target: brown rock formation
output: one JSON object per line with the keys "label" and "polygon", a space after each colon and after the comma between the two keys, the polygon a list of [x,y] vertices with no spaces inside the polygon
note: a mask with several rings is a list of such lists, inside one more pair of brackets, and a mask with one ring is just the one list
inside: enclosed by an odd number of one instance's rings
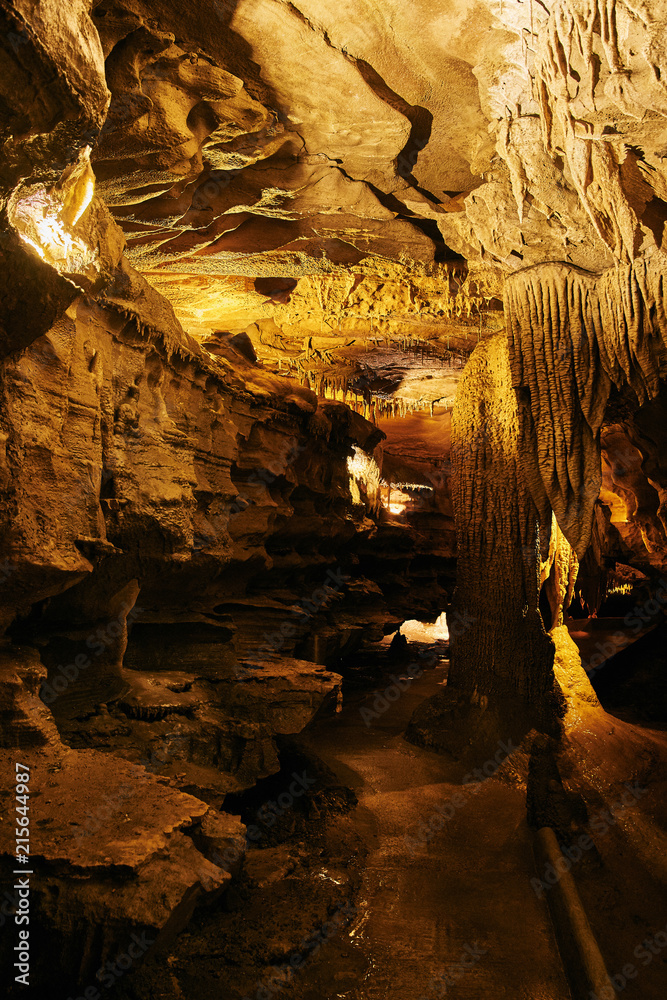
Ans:
{"label": "brown rock formation", "polygon": [[[448,685],[412,719],[415,739],[458,751],[472,739],[521,738],[531,727],[555,737],[574,726],[578,703],[603,718],[563,627],[574,595],[591,615],[611,596],[652,590],[667,568],[667,469],[665,457],[667,142],[663,4],[568,0],[540,3],[283,0],[73,0],[6,0],[0,8],[0,367],[0,570],[2,767],[11,774],[17,752],[32,767],[43,881],[34,901],[37,927],[50,941],[39,974],[59,955],[71,983],[87,981],[129,930],[167,938],[232,877],[214,861],[244,830],[222,803],[279,772],[281,741],[341,704],[344,674],[357,683],[380,640],[407,618],[433,621],[447,609],[452,648]],[[103,831],[96,823],[110,796],[112,812]],[[12,838],[1,847],[9,871]]]}
{"label": "brown rock formation", "polygon": [[515,737],[523,724],[549,725],[554,716],[553,646],[545,630],[539,608],[541,543],[549,551],[551,523],[547,523],[546,537],[540,538],[539,513],[525,482],[521,468],[519,418],[516,399],[512,389],[506,338],[497,335],[479,346],[470,359],[459,388],[452,432],[452,485],[457,537],[457,585],[453,605],[448,617],[452,649],[447,688],[412,719],[413,737],[428,744],[460,749],[460,739],[470,740],[470,714],[476,719],[475,728],[487,738],[511,731]]}

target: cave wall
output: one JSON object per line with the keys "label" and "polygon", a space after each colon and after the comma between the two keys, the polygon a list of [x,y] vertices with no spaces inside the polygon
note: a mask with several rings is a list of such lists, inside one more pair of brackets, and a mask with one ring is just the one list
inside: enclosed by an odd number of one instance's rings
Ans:
{"label": "cave wall", "polygon": [[[664,566],[664,228],[667,212],[664,4],[556,0],[549,11],[540,4],[334,4],[326,0],[167,3],[161,0],[11,2],[2,4],[0,346],[3,362],[0,420],[0,531],[3,543],[1,677],[3,764],[11,768],[16,746],[33,763],[38,820],[58,819],[44,838],[39,916],[72,979],[85,979],[116,946],[128,925],[169,936],[187,920],[197,899],[229,881],[209,860],[244,831],[217,809],[225,796],[278,769],[276,736],[300,730],[325,702],[334,709],[341,688],[335,665],[397,617],[433,616],[448,603],[454,550],[446,484],[412,522],[380,518],[381,437],[366,417],[429,409],[448,398],[450,385],[414,391],[405,354],[428,345],[472,356],[459,389],[453,436],[452,492],[459,559],[458,586],[450,616],[452,651],[449,693],[475,721],[501,735],[505,717],[552,731],[563,708],[554,679],[551,628],[560,628],[580,558],[590,606],[600,604],[607,564],[620,559],[656,574]],[[394,396],[354,384],[381,339],[403,384]],[[413,448],[393,461],[398,478],[421,457]],[[627,440],[633,449],[626,475],[613,463]],[[617,528],[599,503],[603,500],[627,517]],[[361,452],[366,474],[352,474],[348,461]]]}
{"label": "cave wall", "polygon": [[[279,769],[276,737],[300,731],[325,702],[333,712],[340,698],[341,675],[326,669],[366,640],[382,638],[385,622],[394,617],[378,584],[360,573],[360,547],[368,565],[378,564],[385,545],[377,530],[377,483],[371,476],[356,482],[348,466],[356,450],[381,462],[381,432],[342,402],[319,400],[311,390],[263,368],[246,344],[208,338],[205,348],[184,331],[171,305],[130,265],[124,237],[95,191],[89,153],[104,125],[109,134],[120,125],[117,114],[105,124],[110,93],[128,67],[107,61],[86,4],[15,4],[3,5],[3,164],[0,179],[3,224],[0,534],[3,550],[0,679],[0,754],[6,790],[13,786],[16,755],[31,769],[32,821],[39,830],[40,882],[31,895],[36,980],[45,981],[56,963],[67,984],[89,982],[105,960],[120,952],[131,932],[167,941],[187,922],[197,902],[221,892],[239,865],[219,864],[226,850],[243,855],[246,831],[237,818],[220,811],[223,799]],[[197,98],[220,98],[219,87],[240,91],[223,73],[196,74],[179,51],[164,62]],[[405,529],[400,571],[409,579],[417,535]],[[1,852],[3,877],[13,867],[12,831],[5,825]],[[135,41],[123,48],[131,65],[141,65],[142,46]],[[146,45],[160,50],[160,31],[139,33]],[[397,603],[419,613],[404,582]],[[95,165],[104,192],[103,135]],[[253,99],[239,98],[238,114],[252,115]],[[438,580],[430,576],[432,600],[438,602]],[[3,936],[2,959],[9,959],[10,939]]]}
{"label": "cave wall", "polygon": [[[61,966],[67,976],[89,978],[132,928],[168,935],[184,923],[200,895],[220,890],[231,874],[206,860],[243,836],[242,826],[217,812],[225,794],[248,786],[279,768],[275,735],[299,731],[327,698],[336,704],[341,678],[323,665],[369,632],[380,638],[386,610],[381,592],[354,572],[354,537],[373,532],[374,499],[352,494],[348,464],[353,445],[374,451],[381,435],[361,417],[334,401],[319,406],[313,393],[263,373],[235,351],[208,356],[174,327],[148,327],[109,299],[79,298],[46,334],[4,359],[1,416],[4,448],[2,510],[3,570],[2,761],[12,771],[17,750],[32,769],[35,822],[50,821],[48,839],[40,839],[42,883],[33,895],[35,927],[45,936],[44,962],[62,946]],[[108,903],[107,880],[129,876],[132,883]],[[327,631],[313,656],[312,634]]]}
{"label": "cave wall", "polygon": [[[19,301],[5,297],[7,348],[31,347],[7,367],[6,444],[7,516],[16,519],[18,557],[34,567],[42,533],[52,548],[36,591],[18,579],[6,621],[20,611],[28,627],[76,608],[104,619],[104,605],[137,579],[148,609],[130,623],[128,657],[157,616],[176,616],[184,586],[202,593],[196,614],[218,613],[242,650],[241,631],[252,633],[253,610],[229,612],[223,569],[247,598],[262,573],[266,588],[303,587],[314,551],[325,561],[356,537],[386,550],[348,489],[347,452],[364,423],[343,406],[313,411],[308,386],[346,401],[369,339],[405,344],[453,341],[463,353],[501,327],[500,290],[504,281],[513,389],[517,392],[520,475],[529,490],[554,558],[552,516],[581,560],[589,545],[601,485],[599,436],[615,394],[631,391],[626,424],[657,484],[656,532],[664,509],[662,475],[635,410],[655,403],[664,373],[662,259],[664,110],[660,12],[559,0],[551,10],[485,4],[429,13],[420,67],[411,65],[414,28],[397,4],[368,9],[361,34],[327,2],[195,4],[189,12],[135,0],[77,5],[66,14],[47,4],[38,16],[21,1],[5,5],[7,59],[28,90],[11,94],[2,123],[12,150],[2,177],[9,274],[23,272]],[[286,463],[286,442],[299,439],[293,424],[254,419],[255,401],[281,397],[280,413],[301,412],[301,431],[332,441],[348,421],[347,443],[325,457],[338,471],[329,479],[310,452]],[[232,425],[200,426],[192,416],[204,406],[226,414],[215,385],[221,371],[234,402]],[[41,386],[47,368],[61,385],[49,414]],[[278,389],[273,376],[282,363],[304,390]],[[40,424],[41,447],[28,448],[16,426]],[[37,321],[28,307],[39,274],[46,305]],[[281,455],[277,468],[256,477],[263,449]],[[64,488],[77,498],[67,519],[53,495]],[[468,418],[464,392],[460,427],[469,426],[475,456],[478,418]],[[474,521],[487,514],[462,493],[457,501]],[[299,635],[280,649],[293,655],[314,645]],[[405,413],[412,401],[406,394],[389,401],[388,412]],[[131,265],[174,299],[175,313]],[[281,66],[275,42],[302,56]],[[80,417],[63,388],[69,378],[75,383]],[[355,95],[354,112],[339,98],[341,85]],[[108,667],[120,686],[120,647]],[[303,88],[303,65],[317,67],[309,89]],[[242,353],[227,334],[247,330]],[[480,467],[494,479],[492,446]],[[112,360],[123,376],[108,386]],[[362,412],[378,416],[362,394]],[[269,370],[253,367],[253,351]]]}

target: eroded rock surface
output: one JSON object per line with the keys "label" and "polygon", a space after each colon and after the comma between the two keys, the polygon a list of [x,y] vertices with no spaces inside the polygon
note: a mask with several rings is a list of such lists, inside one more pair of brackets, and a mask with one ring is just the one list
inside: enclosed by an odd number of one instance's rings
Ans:
{"label": "eroded rock surface", "polygon": [[[104,0],[72,3],[7,1],[0,12],[1,239],[0,244],[0,487],[3,767],[20,751],[35,770],[36,821],[59,815],[36,839],[46,878],[35,902],[42,931],[61,947],[71,981],[88,979],[129,926],[166,937],[231,876],[210,860],[244,831],[221,805],[279,770],[278,741],[340,704],[342,675],[404,620],[449,614],[452,656],[448,686],[412,725],[422,742],[461,749],[473,724],[492,743],[505,722],[555,733],[579,696],[599,711],[562,629],[574,593],[591,614],[615,588],[650,592],[665,569],[667,480],[664,434],[667,95],[664,4],[559,0],[551,4],[455,0],[412,4],[263,0]],[[82,801],[94,818],[126,783],[133,792],[102,832],[86,830]],[[95,914],[101,932],[90,937],[81,922]]]}

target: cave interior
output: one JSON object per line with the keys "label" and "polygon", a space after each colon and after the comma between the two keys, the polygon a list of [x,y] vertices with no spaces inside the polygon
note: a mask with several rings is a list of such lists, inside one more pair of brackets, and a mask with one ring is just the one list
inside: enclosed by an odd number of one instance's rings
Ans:
{"label": "cave interior", "polygon": [[667,0],[151,0],[0,0],[0,770],[0,955],[8,1000],[436,1000],[665,1000],[667,975]]}

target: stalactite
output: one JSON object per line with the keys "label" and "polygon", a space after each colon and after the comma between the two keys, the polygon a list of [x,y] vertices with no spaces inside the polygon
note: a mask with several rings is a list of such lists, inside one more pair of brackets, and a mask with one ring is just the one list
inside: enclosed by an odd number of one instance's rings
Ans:
{"label": "stalactite", "polygon": [[667,99],[660,83],[640,99],[634,89],[619,46],[617,26],[617,6],[626,6],[611,0],[589,0],[584,4],[568,0],[555,0],[545,28],[540,34],[535,61],[536,95],[540,109],[545,148],[554,158],[565,153],[570,173],[580,199],[598,235],[609,246],[619,261],[628,262],[634,259],[642,239],[638,218],[624,191],[621,181],[620,160],[613,143],[598,136],[577,134],[584,125],[573,111],[570,93],[571,67],[574,45],[580,51],[586,72],[580,86],[585,91],[591,108],[595,108],[595,87],[600,77],[593,55],[595,33],[599,34],[609,75],[604,92],[625,116],[639,120],[645,115],[647,107],[664,115],[667,111]]}
{"label": "stalactite", "polygon": [[577,557],[558,525],[555,516],[552,516],[551,529],[549,539],[549,549],[546,559],[541,561],[540,572],[540,583],[545,586],[545,591],[550,607],[552,619],[551,628],[560,627],[564,622],[564,614],[572,602],[579,565]]}
{"label": "stalactite", "polygon": [[590,538],[593,510],[600,488],[599,432],[612,384],[620,389],[629,384],[641,405],[659,393],[661,369],[667,359],[667,319],[664,306],[663,261],[654,258],[614,267],[600,278],[562,265],[552,264],[526,270],[507,280],[505,294],[513,385],[518,391],[526,477],[543,519],[552,508],[569,542],[582,559]]}

